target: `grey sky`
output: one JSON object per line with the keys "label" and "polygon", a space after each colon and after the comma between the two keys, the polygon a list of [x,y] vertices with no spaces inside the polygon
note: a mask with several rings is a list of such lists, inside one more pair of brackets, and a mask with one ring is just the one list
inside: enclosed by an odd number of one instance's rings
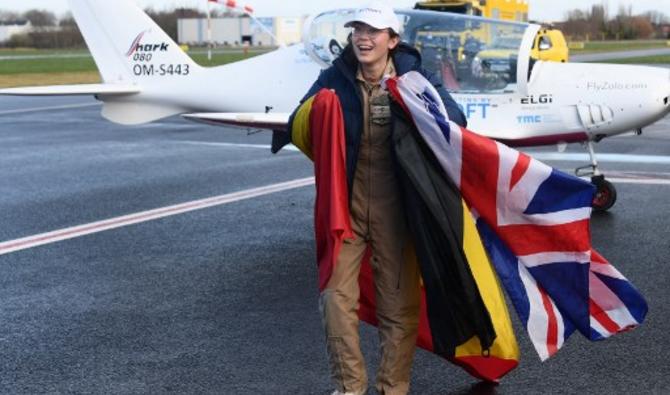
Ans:
{"label": "grey sky", "polygon": [[[670,0],[534,0],[530,0],[530,18],[534,20],[549,21],[562,19],[567,11],[576,8],[585,9],[594,4],[607,3],[611,13],[615,15],[620,5],[633,5],[633,13],[640,13],[650,10],[658,10],[670,16]],[[258,16],[293,16],[311,13],[332,8],[334,3],[332,0],[312,0],[308,2],[293,0],[284,1],[270,0],[237,0],[239,4],[252,6]],[[66,0],[0,0],[0,10],[23,11],[34,8],[46,9],[59,14],[66,12],[68,8]],[[206,0],[134,0],[143,7],[151,6],[158,9],[171,8],[179,6],[198,7],[204,10],[206,6]],[[387,0],[392,6],[399,8],[412,7],[416,0]],[[343,7],[354,6],[366,3],[368,1],[343,0],[336,2],[336,7]]]}

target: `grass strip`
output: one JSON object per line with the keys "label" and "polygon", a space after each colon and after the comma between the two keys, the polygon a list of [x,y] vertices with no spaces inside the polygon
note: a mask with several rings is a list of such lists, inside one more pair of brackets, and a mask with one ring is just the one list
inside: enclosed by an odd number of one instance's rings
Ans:
{"label": "grass strip", "polygon": [[[72,58],[64,57],[49,57],[38,59],[6,59],[0,60],[0,75],[23,74],[35,73],[39,74],[52,73],[71,73],[97,71],[97,68],[92,57],[76,57]],[[241,53],[214,53],[210,62],[207,58],[207,55],[202,53],[193,54],[192,57],[195,62],[203,66],[210,67],[217,66],[250,58],[261,54],[262,52],[251,52],[247,54]]]}
{"label": "grass strip", "polygon": [[670,55],[656,55],[658,56],[653,56],[637,57],[617,59],[605,60],[601,60],[591,63],[605,63],[628,64],[670,64]]}
{"label": "grass strip", "polygon": [[[93,83],[100,83],[100,77],[92,57],[64,58],[53,57],[55,58],[8,60],[0,60],[0,88],[23,86],[53,85],[64,84]],[[210,62],[207,58],[207,53],[198,53],[192,54],[192,59],[197,63],[205,67],[214,67],[250,58],[266,52],[232,53],[214,53]],[[42,55],[42,51],[34,53]]]}
{"label": "grass strip", "polygon": [[25,86],[63,85],[72,84],[78,84],[97,83],[101,82],[98,71],[88,71],[90,72],[66,73],[37,73],[19,74],[21,73],[0,75],[0,88],[5,88]]}
{"label": "grass strip", "polygon": [[612,52],[632,50],[654,49],[663,48],[670,48],[668,45],[666,40],[646,40],[644,41],[595,41],[585,42],[585,45],[584,49],[572,49],[569,51],[573,54],[584,54],[593,53]]}
{"label": "grass strip", "polygon": [[33,59],[5,59],[0,62],[0,75],[24,74],[35,73],[39,74],[52,73],[70,73],[96,71],[97,69],[93,60],[91,57],[62,58],[58,57],[53,58]]}

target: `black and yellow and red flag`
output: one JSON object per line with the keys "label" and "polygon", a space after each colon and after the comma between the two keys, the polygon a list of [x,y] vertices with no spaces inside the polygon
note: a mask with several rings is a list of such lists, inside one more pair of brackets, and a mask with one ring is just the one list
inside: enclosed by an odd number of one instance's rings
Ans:
{"label": "black and yellow and red flag", "polygon": [[[457,189],[452,186],[436,171],[433,161],[417,140],[412,137],[411,122],[402,123],[402,117],[397,117],[399,122],[394,125],[394,146],[402,172],[401,178],[405,203],[416,252],[407,254],[406,259],[418,259],[422,277],[422,303],[417,344],[446,358],[479,379],[495,382],[518,365],[519,353],[502,291],[492,265],[485,251],[473,220]],[[324,288],[328,282],[344,239],[354,237],[349,220],[344,123],[340,104],[335,92],[324,89],[303,103],[296,113],[291,130],[293,143],[314,162],[316,182],[315,226],[320,289]],[[369,323],[376,326],[374,281],[367,253],[360,272],[360,302],[359,317]]]}

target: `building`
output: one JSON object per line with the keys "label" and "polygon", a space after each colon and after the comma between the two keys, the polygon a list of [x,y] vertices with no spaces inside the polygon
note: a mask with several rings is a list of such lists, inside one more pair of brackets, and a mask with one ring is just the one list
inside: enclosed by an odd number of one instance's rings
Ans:
{"label": "building", "polygon": [[0,21],[0,42],[4,42],[10,39],[12,35],[28,33],[32,28],[32,26],[30,22],[26,20],[20,20],[18,21]]}
{"label": "building", "polygon": [[[225,18],[211,18],[212,42],[216,45],[240,45],[247,44],[253,46],[274,46],[279,45],[266,30],[271,32],[286,45],[301,42],[304,18],[296,17],[281,17],[257,18],[258,22],[248,17],[227,17]],[[189,18],[178,20],[178,40],[180,44],[195,45],[206,45],[208,40],[208,22],[206,18]],[[258,24],[263,23],[263,28]]]}

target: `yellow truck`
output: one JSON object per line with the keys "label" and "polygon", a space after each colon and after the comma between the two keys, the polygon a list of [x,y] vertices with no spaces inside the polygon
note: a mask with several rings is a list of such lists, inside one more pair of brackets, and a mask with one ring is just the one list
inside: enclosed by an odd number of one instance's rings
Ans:
{"label": "yellow truck", "polygon": [[454,13],[478,16],[495,19],[524,22],[528,21],[528,0],[427,0],[416,3],[415,9],[419,9],[450,12]]}
{"label": "yellow truck", "polygon": [[[415,9],[439,11],[455,13],[509,21],[528,22],[529,0],[425,0],[415,4]],[[569,50],[565,39],[561,31],[548,27],[543,27],[536,36],[531,54],[532,59],[548,61],[567,62],[569,58]]]}
{"label": "yellow truck", "polygon": [[569,58],[569,51],[567,43],[564,36],[561,31],[553,28],[542,27],[536,36],[533,45],[531,53],[531,57],[538,60],[548,61],[567,62]]}

